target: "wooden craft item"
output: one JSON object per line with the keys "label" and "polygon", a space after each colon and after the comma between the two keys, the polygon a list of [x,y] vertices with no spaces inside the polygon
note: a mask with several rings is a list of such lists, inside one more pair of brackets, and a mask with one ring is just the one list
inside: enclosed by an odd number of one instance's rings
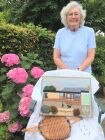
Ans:
{"label": "wooden craft item", "polygon": [[51,117],[47,116],[41,120],[38,125],[39,126],[33,126],[32,128],[28,128],[21,130],[24,132],[28,131],[29,132],[40,132],[45,139],[48,140],[64,140],[70,136],[71,132],[71,124],[72,124],[80,120],[81,119],[77,117],[69,118],[71,119],[64,117],[53,117],[55,116]]}

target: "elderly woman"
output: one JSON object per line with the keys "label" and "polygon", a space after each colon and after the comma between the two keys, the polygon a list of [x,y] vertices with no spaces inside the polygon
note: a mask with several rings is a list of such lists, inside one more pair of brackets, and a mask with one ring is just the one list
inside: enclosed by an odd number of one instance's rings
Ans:
{"label": "elderly woman", "polygon": [[78,2],[72,1],[71,2],[67,4],[68,5],[62,8],[60,15],[61,13],[61,21],[64,25],[65,27],[59,30],[58,31],[56,35],[54,46],[53,58],[55,63],[56,64],[58,69],[77,69],[83,71],[89,72],[90,73],[92,72],[91,67],[91,63],[93,62],[95,55],[96,42],[95,41],[95,34],[93,29],[84,25],[85,22],[86,12]]}
{"label": "elderly woman", "polygon": [[[92,98],[92,117],[88,118],[84,118],[78,122],[73,124],[71,128],[71,131],[67,139],[65,137],[65,140],[105,140],[102,128],[101,127],[99,123],[98,125],[98,108],[96,103],[94,99],[94,94],[97,90],[99,88],[98,83],[94,77],[90,74],[91,72],[91,63],[93,62],[95,54],[95,47],[96,47],[94,30],[91,28],[84,26],[84,22],[86,14],[86,13],[82,8],[82,6],[78,3],[74,1],[70,2],[67,6],[62,9],[61,14],[62,23],[66,26],[65,27],[59,30],[57,33],[54,46],[54,61],[57,66],[58,70],[49,71],[44,73],[44,75],[40,78],[35,86],[35,87],[32,94],[32,99],[33,99],[38,102],[37,103],[28,123],[27,128],[34,128],[35,124],[37,126],[39,123],[43,118],[44,117],[40,115],[40,110],[42,103],[42,89],[43,77],[60,77],[58,78],[65,77],[73,77],[78,78],[82,77],[83,79],[86,78],[91,78],[91,86],[92,92],[91,90]],[[42,133],[38,132],[35,133],[33,129],[33,133],[32,131],[28,132],[25,133],[25,139],[23,140],[46,140],[45,136],[42,135]],[[81,71],[69,70],[70,69],[77,69]],[[61,83],[57,83],[58,87],[63,85],[58,85]],[[50,83],[52,86],[52,83],[48,82],[50,86]],[[75,84],[71,84],[72,87]],[[51,140],[55,140],[53,139],[48,139]],[[81,83],[80,86],[82,86]],[[88,72],[83,72],[86,71]],[[36,95],[37,92],[37,97]]]}

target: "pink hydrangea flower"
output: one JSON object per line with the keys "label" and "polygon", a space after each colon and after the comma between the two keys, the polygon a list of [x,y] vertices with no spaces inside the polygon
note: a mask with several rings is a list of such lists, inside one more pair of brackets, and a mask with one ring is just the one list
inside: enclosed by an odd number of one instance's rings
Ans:
{"label": "pink hydrangea flower", "polygon": [[8,131],[13,133],[18,132],[22,129],[22,127],[21,123],[20,123],[17,121],[12,124],[8,126]]}
{"label": "pink hydrangea flower", "polygon": [[31,70],[31,75],[35,78],[40,78],[44,73],[44,72],[41,68],[37,67],[33,67]]}
{"label": "pink hydrangea flower", "polygon": [[4,111],[6,112],[1,112],[0,115],[0,123],[7,122],[9,121],[10,117],[10,112],[8,111]]}
{"label": "pink hydrangea flower", "polygon": [[14,82],[18,84],[21,84],[26,82],[28,77],[28,74],[24,68],[15,68],[11,70],[7,73],[7,77],[9,78]]}
{"label": "pink hydrangea flower", "polygon": [[33,90],[34,86],[32,84],[28,84],[22,88],[22,92],[23,92],[21,96],[24,97],[31,97]]}
{"label": "pink hydrangea flower", "polygon": [[4,63],[5,63],[5,65],[9,67],[14,65],[18,65],[20,63],[20,59],[19,59],[18,55],[14,54],[4,54],[1,59],[1,62]]}
{"label": "pink hydrangea flower", "polygon": [[18,111],[19,111],[21,116],[24,117],[29,117],[31,114],[30,110],[29,106],[30,108],[30,104],[32,100],[32,99],[28,97],[23,97],[20,101]]}

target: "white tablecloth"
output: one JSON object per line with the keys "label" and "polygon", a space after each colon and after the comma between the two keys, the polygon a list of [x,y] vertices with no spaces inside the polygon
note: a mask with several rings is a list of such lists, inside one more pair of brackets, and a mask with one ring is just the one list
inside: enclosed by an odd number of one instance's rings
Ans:
{"label": "white tablecloth", "polygon": [[[72,125],[71,132],[71,136],[65,140],[105,140],[104,134],[102,129],[99,123],[98,122],[98,113],[99,113],[97,105],[94,99],[94,93],[98,90],[99,86],[99,84],[98,82],[90,73],[78,71],[76,70],[52,70],[54,71],[49,71],[45,72],[43,76],[61,76],[68,77],[66,76],[73,77],[87,77],[91,78],[92,94],[92,98],[93,112],[93,116],[92,118],[84,119]],[[34,111],[31,116],[28,123],[27,128],[29,128],[38,124],[42,118],[39,114],[41,106],[42,99],[41,92],[41,82],[42,78],[40,78],[36,84],[34,88],[34,90],[32,94],[32,99],[33,99],[37,100],[37,104],[34,110]],[[25,135],[24,140],[45,140],[40,133],[41,132],[26,132]]]}

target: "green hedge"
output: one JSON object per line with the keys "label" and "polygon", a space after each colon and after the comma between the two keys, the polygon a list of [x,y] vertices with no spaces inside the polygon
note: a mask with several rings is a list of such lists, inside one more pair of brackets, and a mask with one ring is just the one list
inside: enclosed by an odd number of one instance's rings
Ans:
{"label": "green hedge", "polygon": [[93,71],[96,77],[101,84],[105,85],[105,36],[102,36],[100,35],[96,37],[97,46],[96,50],[96,54],[95,59],[92,66],[93,67]]}
{"label": "green hedge", "polygon": [[45,70],[51,70],[56,68],[53,62],[52,56],[53,54],[53,46],[55,35],[55,33],[51,32],[52,31],[45,29],[47,28],[43,28],[40,26],[35,26],[32,24],[27,24],[29,25],[23,24],[22,26],[32,30],[37,34],[38,39],[35,45],[35,50],[34,50],[39,56],[39,60],[43,61],[43,66]]}
{"label": "green hedge", "polygon": [[50,70],[55,68],[54,65],[52,58],[53,46],[54,38],[55,34],[50,31],[49,31],[45,28],[39,27],[41,26],[37,27],[31,24],[25,25],[27,24],[22,24],[21,26],[17,26],[12,24],[0,23],[0,49],[1,54],[8,53],[15,53],[19,55],[21,53],[27,56],[27,53],[32,52],[39,55],[38,56],[38,57],[40,61],[43,61],[43,68],[46,70]]}
{"label": "green hedge", "polygon": [[13,52],[17,53],[22,52],[24,53],[28,51],[33,48],[34,44],[36,43],[37,37],[36,33],[31,30],[29,30],[29,29],[18,26],[17,26],[10,24],[1,23],[0,26],[0,45],[1,51],[2,53]]}

